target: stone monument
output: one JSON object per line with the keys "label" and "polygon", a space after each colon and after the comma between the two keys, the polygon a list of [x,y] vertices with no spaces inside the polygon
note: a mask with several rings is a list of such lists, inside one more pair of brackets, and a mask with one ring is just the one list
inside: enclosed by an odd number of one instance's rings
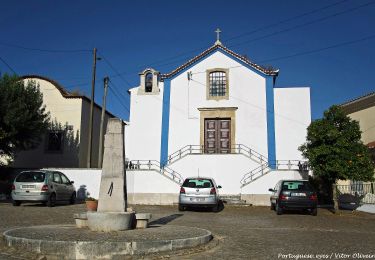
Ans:
{"label": "stone monument", "polygon": [[127,198],[126,183],[125,160],[124,129],[123,122],[119,119],[113,119],[108,120],[107,130],[104,141],[104,151],[102,173],[100,187],[98,207],[97,212],[88,212],[87,214],[88,226],[90,230],[97,231],[118,231],[131,229],[134,219],[134,212],[127,212]]}
{"label": "stone monument", "polygon": [[[76,214],[75,217],[77,225],[53,225],[22,227],[15,228],[5,231],[3,235],[7,245],[15,248],[21,252],[30,251],[39,254],[42,258],[63,259],[126,259],[137,255],[143,258],[147,254],[185,249],[205,244],[212,240],[212,235],[210,231],[198,228],[169,225],[156,225],[146,230],[151,213],[141,213],[127,212],[126,182],[124,140],[124,125],[120,119],[109,119],[105,139],[103,165],[100,187],[98,211]],[[104,232],[118,231],[114,234],[103,233]],[[131,232],[125,230],[137,228]]]}

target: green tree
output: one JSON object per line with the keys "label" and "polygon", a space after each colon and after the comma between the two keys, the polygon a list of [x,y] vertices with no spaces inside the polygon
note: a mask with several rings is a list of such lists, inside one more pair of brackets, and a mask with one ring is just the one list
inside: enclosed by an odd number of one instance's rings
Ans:
{"label": "green tree", "polygon": [[324,117],[311,123],[307,130],[307,142],[299,148],[305,158],[308,158],[311,167],[314,173],[314,177],[318,177],[327,184],[331,185],[339,180],[372,181],[374,174],[374,165],[371,159],[368,148],[361,142],[361,133],[358,122],[345,115],[339,106],[333,106],[324,112]]}
{"label": "green tree", "polygon": [[35,82],[29,81],[26,84],[16,76],[10,76],[6,74],[0,78],[0,157],[4,158],[4,156],[11,160],[13,159],[16,152],[22,150],[28,150],[34,148],[40,143],[42,135],[48,129],[49,123],[49,114],[46,110],[43,104],[43,96]]}

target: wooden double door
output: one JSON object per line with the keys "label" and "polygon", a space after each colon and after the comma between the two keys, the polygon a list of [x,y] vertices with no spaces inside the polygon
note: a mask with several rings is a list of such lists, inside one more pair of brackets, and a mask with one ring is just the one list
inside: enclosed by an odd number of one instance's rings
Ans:
{"label": "wooden double door", "polygon": [[214,119],[205,119],[204,140],[204,153],[231,153],[231,119],[223,118],[216,118]]}

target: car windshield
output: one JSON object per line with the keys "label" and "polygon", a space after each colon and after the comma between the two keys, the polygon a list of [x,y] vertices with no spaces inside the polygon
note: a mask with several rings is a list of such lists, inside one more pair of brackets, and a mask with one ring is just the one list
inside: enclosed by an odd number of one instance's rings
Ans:
{"label": "car windshield", "polygon": [[312,189],[311,185],[307,182],[299,181],[286,181],[282,183],[284,184],[283,185],[282,189],[285,190],[291,190],[308,191],[312,191]]}
{"label": "car windshield", "polygon": [[194,188],[209,188],[213,187],[212,181],[209,179],[197,178],[193,178],[195,179],[186,179],[183,184],[183,187]]}
{"label": "car windshield", "polygon": [[43,172],[22,172],[21,174],[17,176],[16,181],[17,182],[43,182],[45,178],[45,173]]}

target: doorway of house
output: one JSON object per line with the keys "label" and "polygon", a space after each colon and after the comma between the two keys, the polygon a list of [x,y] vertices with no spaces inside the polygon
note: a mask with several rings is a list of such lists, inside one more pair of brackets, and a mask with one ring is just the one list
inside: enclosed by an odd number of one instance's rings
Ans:
{"label": "doorway of house", "polygon": [[231,153],[231,119],[225,118],[216,118],[214,119],[205,119],[204,140],[204,153]]}

